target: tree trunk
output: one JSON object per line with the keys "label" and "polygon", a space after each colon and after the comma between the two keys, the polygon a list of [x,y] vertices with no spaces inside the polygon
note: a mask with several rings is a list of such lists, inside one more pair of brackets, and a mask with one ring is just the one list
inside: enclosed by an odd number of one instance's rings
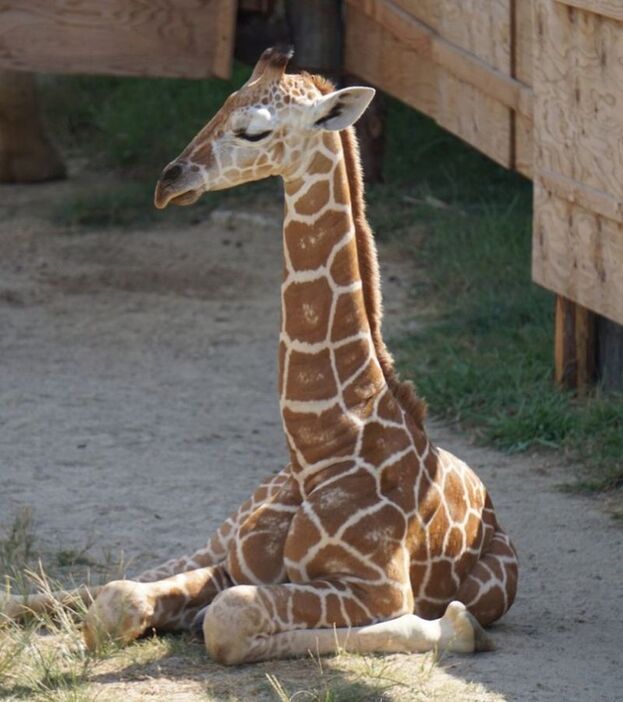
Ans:
{"label": "tree trunk", "polygon": [[65,168],[58,152],[46,136],[38,108],[34,78],[30,73],[10,71],[0,71],[0,182],[9,183],[26,183],[61,178],[65,176]]}

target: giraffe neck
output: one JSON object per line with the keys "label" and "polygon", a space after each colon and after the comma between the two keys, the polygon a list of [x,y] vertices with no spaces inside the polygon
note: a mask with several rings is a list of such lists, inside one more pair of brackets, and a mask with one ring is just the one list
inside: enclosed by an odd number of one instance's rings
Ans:
{"label": "giraffe neck", "polygon": [[279,358],[280,396],[283,422],[291,453],[293,470],[309,478],[344,458],[358,454],[362,421],[372,413],[379,397],[387,388],[387,382],[378,359],[367,309],[346,163],[339,133],[326,132],[317,134],[306,169],[285,180],[284,260],[284,278],[282,286],[282,321]]}

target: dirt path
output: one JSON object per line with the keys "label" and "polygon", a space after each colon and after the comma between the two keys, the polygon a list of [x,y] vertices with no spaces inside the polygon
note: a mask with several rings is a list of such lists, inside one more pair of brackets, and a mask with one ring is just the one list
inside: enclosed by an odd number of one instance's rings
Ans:
{"label": "dirt path", "polygon": [[[200,224],[173,231],[157,227],[147,231],[113,231],[67,235],[31,213],[68,185],[0,189],[0,382],[0,526],[8,526],[22,507],[32,508],[39,545],[51,562],[60,553],[87,551],[98,560],[122,551],[134,570],[201,545],[208,533],[265,475],[280,467],[285,457],[275,386],[281,260],[278,210],[234,215],[221,211]],[[432,438],[474,466],[490,488],[501,519],[518,546],[522,565],[519,599],[507,617],[493,631],[499,650],[487,656],[443,658],[433,677],[481,682],[470,689],[459,684],[437,699],[522,700],[618,700],[623,693],[622,648],[623,532],[589,499],[563,495],[554,488],[564,474],[550,459],[508,456],[471,446],[464,436],[434,422],[430,426]],[[395,246],[381,249],[390,334],[407,322],[408,262]],[[175,699],[176,685],[163,667],[146,682],[123,688],[128,699]],[[391,656],[401,668],[421,665],[420,657]],[[279,662],[266,670],[294,671],[296,664]],[[226,671],[230,684],[238,673]],[[100,684],[114,686],[114,677]]]}

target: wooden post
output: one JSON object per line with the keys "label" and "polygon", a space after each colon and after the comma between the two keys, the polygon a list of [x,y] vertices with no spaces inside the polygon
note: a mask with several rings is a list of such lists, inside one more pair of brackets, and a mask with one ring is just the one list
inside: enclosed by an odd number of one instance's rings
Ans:
{"label": "wooden post", "polygon": [[[294,0],[286,0],[287,17],[295,50],[295,64],[308,70],[322,73],[340,85],[362,84],[361,80],[343,74],[343,44],[342,3],[338,0],[307,0],[301,3]],[[379,92],[373,102],[356,124],[356,130],[359,139],[365,183],[381,182],[383,165],[385,138],[384,129],[386,105],[384,96]]]}
{"label": "wooden post", "polygon": [[0,71],[0,182],[11,183],[43,181],[65,177],[65,168],[58,152],[46,136],[37,103],[34,77],[31,73],[12,71]]}
{"label": "wooden post", "polygon": [[595,315],[588,309],[562,296],[556,296],[555,326],[555,380],[564,389],[581,390],[585,389],[595,380],[596,360],[596,350]]}
{"label": "wooden post", "polygon": [[604,317],[598,316],[597,322],[598,352],[598,367],[601,385],[606,392],[623,392],[623,326],[616,323]]}
{"label": "wooden post", "polygon": [[286,14],[295,50],[294,60],[296,65],[311,71],[320,72],[336,81],[341,80],[343,39],[342,24],[342,9],[340,0],[306,0],[302,2],[295,0],[286,0]]}

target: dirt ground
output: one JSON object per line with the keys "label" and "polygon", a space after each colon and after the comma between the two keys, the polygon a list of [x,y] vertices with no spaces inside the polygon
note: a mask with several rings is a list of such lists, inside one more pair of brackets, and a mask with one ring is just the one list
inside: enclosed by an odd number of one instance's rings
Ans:
{"label": "dirt ground", "polygon": [[[0,188],[0,526],[7,528],[25,506],[32,510],[38,546],[50,563],[61,553],[86,553],[95,560],[117,559],[122,552],[130,573],[203,544],[209,532],[266,476],[286,460],[276,396],[276,343],[279,320],[279,285],[281,272],[280,209],[277,205],[251,212],[217,210],[200,223],[175,229],[158,225],[149,229],[67,233],[41,216],[41,206],[75,187],[75,183]],[[501,520],[514,539],[522,561],[519,595],[510,613],[491,631],[499,648],[493,653],[470,657],[444,657],[432,672],[449,690],[437,699],[597,701],[623,699],[623,530],[602,511],[600,501],[561,493],[557,488],[566,471],[552,456],[509,456],[471,445],[464,435],[432,420],[429,426],[433,440],[464,458],[486,480]],[[201,651],[193,647],[194,667],[178,652],[158,666],[134,666],[142,673],[121,681],[115,674],[100,676],[98,686],[117,690],[117,699],[197,699],[212,675],[224,677],[232,690],[239,676],[296,673],[298,663],[284,662],[227,671],[203,660]],[[398,337],[404,327],[415,323],[416,307],[408,297],[410,261],[397,244],[380,247],[389,337]],[[424,662],[421,656],[389,657],[407,676]]]}

